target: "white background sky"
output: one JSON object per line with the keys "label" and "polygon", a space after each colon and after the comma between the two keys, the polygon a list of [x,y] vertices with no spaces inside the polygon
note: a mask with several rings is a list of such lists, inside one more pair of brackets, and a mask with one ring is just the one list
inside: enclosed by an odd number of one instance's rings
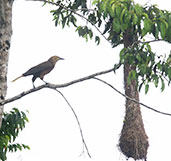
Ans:
{"label": "white background sky", "polygon": [[[9,60],[8,85],[8,93],[7,98],[11,97],[31,88],[32,88],[31,77],[23,78],[11,84],[11,80],[20,75],[33,66],[45,61],[51,56],[57,55],[66,59],[57,63],[55,68],[44,80],[51,83],[60,84],[100,71],[112,68],[114,63],[118,62],[118,54],[120,48],[112,49],[109,43],[102,39],[102,43],[98,46],[92,41],[86,42],[75,33],[73,28],[62,29],[54,27],[53,17],[49,12],[51,8],[47,6],[43,7],[40,2],[26,2],[23,0],[15,0],[13,8],[13,30],[12,43]],[[5,106],[5,110],[10,110],[14,107],[24,110],[29,110],[28,114],[29,122],[19,136],[18,142],[28,144],[32,149],[16,153],[8,155],[8,161],[85,161],[90,160],[86,154],[80,157],[79,156],[82,151],[82,144],[78,126],[73,114],[68,106],[61,96],[55,91],[48,89],[44,89]],[[106,160],[107,161],[124,161],[125,159],[119,151],[117,147],[119,137],[123,123],[125,111],[125,99],[117,93],[107,86],[95,80],[90,80],[60,90],[66,97],[74,109],[78,116],[80,121],[86,142],[92,157],[92,161]],[[158,114],[146,109],[142,106],[142,114],[145,127],[149,140],[150,146],[148,152],[148,160],[153,161],[160,160],[167,161],[171,160],[170,153],[171,137],[171,131],[170,127],[171,121],[171,117]],[[171,92],[170,88],[166,86],[166,90],[162,93],[151,85],[149,94],[145,95],[143,89],[140,95],[140,101],[159,110],[171,113],[171,109],[170,100]],[[118,89],[123,92],[123,78],[122,69],[119,69],[115,74],[111,73],[100,77],[109,82]],[[169,53],[170,49],[169,44],[160,43],[154,44],[155,50],[159,53]],[[170,9],[171,2],[167,0],[159,1],[154,0],[149,3],[157,3],[163,9]],[[37,79],[34,85],[38,86],[43,83]],[[143,4],[148,1],[142,1]]]}

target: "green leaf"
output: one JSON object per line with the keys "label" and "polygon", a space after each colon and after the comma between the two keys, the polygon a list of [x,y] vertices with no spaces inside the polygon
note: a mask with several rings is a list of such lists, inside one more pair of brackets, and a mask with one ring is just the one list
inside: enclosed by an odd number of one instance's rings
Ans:
{"label": "green leaf", "polygon": [[155,87],[159,87],[158,86],[159,79],[157,75],[154,75],[154,79],[153,77],[154,81],[154,83]]}
{"label": "green leaf", "polygon": [[131,83],[131,76],[129,75],[127,79],[127,82],[129,86]]}
{"label": "green leaf", "polygon": [[137,78],[137,74],[135,70],[131,70],[129,73],[127,81],[127,82],[130,86],[132,80],[136,80]]}
{"label": "green leaf", "polygon": [[135,70],[132,70],[132,77],[135,81],[137,78],[137,74]]}
{"label": "green leaf", "polygon": [[30,147],[28,145],[22,144],[22,146],[25,150],[26,149],[30,150]]}
{"label": "green leaf", "polygon": [[119,17],[121,13],[121,9],[120,5],[117,5],[116,9],[116,13],[117,17]]}
{"label": "green leaf", "polygon": [[76,28],[77,26],[76,24],[77,20],[72,14],[70,19],[72,23]]}
{"label": "green leaf", "polygon": [[89,30],[88,34],[90,38],[91,40],[93,36],[93,34],[92,30]]}
{"label": "green leaf", "polygon": [[108,30],[109,32],[109,30],[111,27],[111,23],[109,22],[108,21],[105,25],[105,30],[104,28],[103,34],[105,34]]}
{"label": "green leaf", "polygon": [[168,75],[170,82],[171,80],[171,66],[168,70]]}
{"label": "green leaf", "polygon": [[166,28],[165,24],[161,22],[160,24],[159,22],[160,25],[161,37],[164,39],[166,35]]}
{"label": "green leaf", "polygon": [[145,93],[146,95],[149,89],[149,84],[146,84],[145,87]]}
{"label": "green leaf", "polygon": [[92,5],[95,5],[99,3],[99,0],[93,0]]}
{"label": "green leaf", "polygon": [[138,20],[138,18],[136,14],[134,12],[133,17],[133,23],[134,25],[137,24]]}
{"label": "green leaf", "polygon": [[142,60],[140,53],[137,53],[136,56],[137,59],[140,63]]}
{"label": "green leaf", "polygon": [[128,10],[126,10],[124,16],[124,23],[130,24],[132,15]]}
{"label": "green leaf", "polygon": [[106,14],[108,12],[112,18],[113,16],[114,18],[114,8],[109,4],[111,3],[108,3],[107,8]]}
{"label": "green leaf", "polygon": [[147,13],[143,12],[143,17],[144,15],[145,19],[149,19],[149,17]]}
{"label": "green leaf", "polygon": [[113,26],[114,32],[115,30],[118,34],[120,31],[121,27],[119,22],[118,19],[114,19],[113,22]]}
{"label": "green leaf", "polygon": [[157,26],[155,26],[154,31],[154,35],[157,40],[159,37],[159,30]]}
{"label": "green leaf", "polygon": [[120,61],[118,64],[114,64],[114,72],[115,74],[116,70],[120,68],[121,64]]}
{"label": "green leaf", "polygon": [[100,40],[99,36],[95,36],[95,41],[97,44],[98,46],[100,42]]}
{"label": "green leaf", "polygon": [[144,27],[147,32],[150,32],[152,27],[152,23],[149,19],[145,19],[144,22]]}
{"label": "green leaf", "polygon": [[143,82],[139,85],[138,89],[140,93],[142,87],[144,83]]}
{"label": "green leaf", "polygon": [[165,88],[165,84],[163,79],[164,78],[160,77],[161,81],[161,91],[163,92]]}
{"label": "green leaf", "polygon": [[142,30],[141,36],[144,37],[148,32],[144,27]]}
{"label": "green leaf", "polygon": [[166,22],[164,18],[159,18],[160,21],[164,24],[165,24],[166,29],[168,29],[169,24]]}
{"label": "green leaf", "polygon": [[96,22],[96,18],[94,12],[92,15],[91,13],[88,17],[89,21],[92,21],[90,22],[94,23]]}
{"label": "green leaf", "polygon": [[103,3],[103,8],[104,12],[107,12],[108,10],[109,0],[107,0],[103,1],[102,5]]}
{"label": "green leaf", "polygon": [[124,19],[124,15],[126,10],[128,9],[124,8],[121,13],[120,16],[120,22],[123,23]]}
{"label": "green leaf", "polygon": [[149,43],[146,43],[146,46],[148,50],[148,52],[152,52],[151,49],[151,47]]}
{"label": "green leaf", "polygon": [[170,55],[167,60],[166,62],[167,62],[170,67],[171,65],[171,55]]}
{"label": "green leaf", "polygon": [[141,15],[143,12],[143,7],[138,4],[136,4],[134,10],[135,8],[135,12],[139,15]]}
{"label": "green leaf", "polygon": [[120,62],[123,64],[125,60],[124,57],[125,59],[125,53],[126,55],[127,48],[123,48],[120,52]]}

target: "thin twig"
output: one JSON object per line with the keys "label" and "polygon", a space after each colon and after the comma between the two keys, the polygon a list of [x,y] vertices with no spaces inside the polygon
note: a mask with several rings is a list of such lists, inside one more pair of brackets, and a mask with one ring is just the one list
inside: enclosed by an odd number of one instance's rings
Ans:
{"label": "thin twig", "polygon": [[91,158],[91,155],[90,154],[87,146],[84,138],[82,129],[77,115],[76,113],[69,102],[66,98],[62,92],[56,89],[54,90],[57,91],[64,99],[70,108],[74,115],[76,119],[77,123],[78,124],[81,136],[83,145],[83,152],[81,154],[85,153],[84,152],[84,146],[86,150],[89,157]]}
{"label": "thin twig", "polygon": [[96,77],[92,78],[102,82],[107,85],[113,89],[118,93],[124,97],[132,101],[145,107],[146,107],[146,108],[158,113],[165,115],[171,116],[171,114],[169,113],[167,113],[157,110],[156,109],[149,106],[134,99],[124,94],[118,90],[113,86],[105,81]]}
{"label": "thin twig", "polygon": [[155,40],[143,41],[139,41],[137,42],[144,43],[152,43],[152,42],[165,41],[162,39],[153,39]]}
{"label": "thin twig", "polygon": [[148,5],[151,0],[148,0],[144,5],[144,6]]}

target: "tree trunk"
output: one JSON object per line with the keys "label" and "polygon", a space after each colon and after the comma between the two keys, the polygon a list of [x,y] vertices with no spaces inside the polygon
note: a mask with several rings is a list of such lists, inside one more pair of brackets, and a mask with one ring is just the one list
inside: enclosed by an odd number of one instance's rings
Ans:
{"label": "tree trunk", "polygon": [[[135,160],[140,159],[142,159],[146,160],[147,151],[148,147],[148,138],[145,131],[141,113],[140,106],[140,105],[128,99],[126,99],[126,111],[123,128],[122,129],[119,144],[119,146],[121,150],[128,158],[131,157],[135,159]],[[131,98],[135,99],[135,100],[139,101],[139,94],[137,90],[137,84],[136,80],[132,80],[130,84],[128,84],[128,77],[131,70],[136,70],[136,67],[125,62],[124,67],[124,84],[125,94]],[[124,44],[125,48],[130,47],[133,43],[133,36],[127,33],[124,35],[124,39],[125,43]]]}
{"label": "tree trunk", "polygon": [[[13,0],[0,0],[0,102],[5,99],[7,91],[7,78],[8,60],[10,46],[10,42],[12,33],[12,8]],[[0,106],[0,127],[1,127],[3,111],[4,106]]]}

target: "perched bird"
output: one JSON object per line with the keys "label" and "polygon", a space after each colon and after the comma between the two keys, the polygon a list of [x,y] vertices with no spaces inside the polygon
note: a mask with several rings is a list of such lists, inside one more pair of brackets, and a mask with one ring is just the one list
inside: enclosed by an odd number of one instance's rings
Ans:
{"label": "perched bird", "polygon": [[12,82],[13,82],[19,79],[19,78],[31,75],[33,75],[32,81],[33,85],[34,89],[35,88],[34,83],[35,80],[39,77],[42,81],[46,83],[43,79],[45,75],[49,73],[54,68],[57,61],[60,60],[64,60],[64,59],[57,56],[53,56],[46,61],[31,68],[20,76],[13,80]]}

